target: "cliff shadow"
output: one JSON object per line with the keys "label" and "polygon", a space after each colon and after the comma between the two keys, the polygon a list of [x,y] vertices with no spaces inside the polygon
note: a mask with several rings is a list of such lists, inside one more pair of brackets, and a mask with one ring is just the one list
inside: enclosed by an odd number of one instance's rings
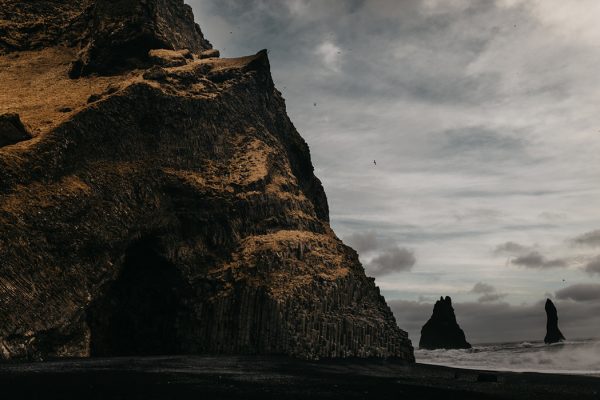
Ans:
{"label": "cliff shadow", "polygon": [[87,322],[90,329],[90,356],[119,356],[177,354],[181,352],[180,343],[178,339],[178,316],[182,314],[183,305],[180,293],[185,287],[184,281],[176,267],[157,252],[157,239],[145,239],[134,243],[126,251],[124,264],[118,277],[99,300],[88,309]]}

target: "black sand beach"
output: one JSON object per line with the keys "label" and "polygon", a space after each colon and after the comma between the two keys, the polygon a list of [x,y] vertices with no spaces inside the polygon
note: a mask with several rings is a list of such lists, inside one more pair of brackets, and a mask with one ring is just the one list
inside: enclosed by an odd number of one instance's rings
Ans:
{"label": "black sand beach", "polygon": [[394,361],[363,360],[307,362],[281,357],[219,357],[171,356],[166,357],[126,358],[54,361],[41,363],[13,363],[0,365],[0,388],[4,398],[35,399],[174,399],[184,398],[211,399],[245,399],[249,398],[272,399],[359,399],[363,398],[386,399],[600,399],[600,378],[595,377],[505,372],[496,373],[431,366],[422,364],[410,365]]}

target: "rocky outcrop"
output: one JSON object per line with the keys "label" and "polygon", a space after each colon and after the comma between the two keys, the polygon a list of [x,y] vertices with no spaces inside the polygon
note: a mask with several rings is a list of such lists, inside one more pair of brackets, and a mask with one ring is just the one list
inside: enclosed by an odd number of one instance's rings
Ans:
{"label": "rocky outcrop", "polygon": [[464,332],[458,325],[450,297],[448,296],[439,300],[435,303],[433,313],[431,317],[423,327],[421,331],[421,335],[419,347],[423,349],[460,349],[471,348],[471,346],[466,340]]}
{"label": "rocky outcrop", "polygon": [[[54,15],[48,7],[60,12],[68,3],[46,1],[41,8],[0,0],[0,9],[16,7],[44,25],[34,41],[9,20],[0,35],[5,51],[0,57],[0,93],[19,93],[14,101],[0,104],[0,113],[17,111],[36,137],[18,145],[0,147],[0,357],[4,359],[170,353],[285,354],[303,358],[344,357],[392,357],[414,362],[411,340],[399,327],[373,280],[367,278],[355,252],[340,241],[329,226],[327,200],[320,182],[314,175],[308,147],[287,117],[283,98],[273,85],[266,51],[238,59],[200,58],[196,53],[208,46],[180,0],[152,0],[128,2],[153,12],[141,13],[137,25],[164,48],[141,56],[148,65],[124,62],[128,27],[116,28],[115,41],[98,39],[116,20],[112,9],[103,20],[106,1],[89,2],[78,12],[48,20],[35,13]],[[82,43],[92,43],[90,57],[81,66],[94,66],[95,74],[70,80],[68,73]],[[68,21],[83,21],[78,38],[61,28]],[[88,42],[89,26],[99,27],[99,36]]]}
{"label": "rocky outcrop", "polygon": [[73,61],[69,74],[73,78],[92,73],[105,74],[114,74],[127,69],[144,67],[149,64],[148,56],[149,50],[156,49],[179,50],[187,49],[197,55],[213,47],[204,37],[199,27],[194,21],[192,9],[181,0],[87,0],[72,2],[57,0],[37,0],[33,2],[18,2],[10,0],[3,0],[0,12],[0,54],[21,50],[30,50],[59,45],[70,46],[80,50]]}
{"label": "rocky outcrop", "polygon": [[545,344],[550,344],[559,342],[565,340],[565,338],[558,327],[558,319],[557,310],[553,302],[548,298],[545,304],[545,309],[547,317],[547,331],[544,340]]}
{"label": "rocky outcrop", "polygon": [[181,0],[95,0],[86,11],[87,26],[81,41],[82,50],[72,66],[69,76],[76,77],[92,73],[111,74],[127,68],[140,67],[147,61],[148,53],[151,49],[187,50],[197,54],[212,47],[204,37],[199,27],[194,21],[192,9]]}

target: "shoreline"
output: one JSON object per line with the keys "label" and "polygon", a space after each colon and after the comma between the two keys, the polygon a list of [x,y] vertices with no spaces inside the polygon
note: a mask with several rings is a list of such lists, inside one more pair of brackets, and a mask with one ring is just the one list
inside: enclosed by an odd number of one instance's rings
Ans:
{"label": "shoreline", "polygon": [[70,399],[92,398],[97,399],[125,398],[130,399],[198,398],[232,399],[237,398],[284,399],[349,399],[368,398],[385,399],[389,398],[448,399],[600,399],[600,378],[591,376],[521,372],[487,371],[422,364],[412,364],[391,360],[363,359],[305,361],[279,356],[161,356],[58,360],[34,363],[11,362],[0,364],[0,387],[3,393],[15,393],[19,398]]}

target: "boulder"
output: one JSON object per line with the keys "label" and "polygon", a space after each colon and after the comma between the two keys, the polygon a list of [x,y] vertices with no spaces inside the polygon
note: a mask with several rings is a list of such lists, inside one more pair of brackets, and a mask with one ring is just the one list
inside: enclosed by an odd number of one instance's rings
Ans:
{"label": "boulder", "polygon": [[211,50],[206,50],[200,53],[199,57],[200,59],[215,58],[219,58],[220,56],[220,51],[216,49],[209,49]]}
{"label": "boulder", "polygon": [[191,52],[187,49],[183,50],[154,49],[153,49],[149,51],[149,58],[151,63],[165,67],[174,67],[181,66],[187,64]]}
{"label": "boulder", "polygon": [[547,331],[544,340],[545,344],[550,344],[559,342],[565,340],[565,338],[561,332],[558,326],[558,321],[557,310],[553,302],[548,298],[545,304],[545,309],[547,317]]}
{"label": "boulder", "polygon": [[472,347],[466,340],[464,332],[458,325],[450,297],[441,297],[435,304],[432,316],[422,328],[421,333],[421,337],[419,347],[423,349],[467,349]]}
{"label": "boulder", "polygon": [[0,114],[0,147],[15,144],[19,142],[31,139],[32,136],[21,121],[19,115],[15,113]]}

